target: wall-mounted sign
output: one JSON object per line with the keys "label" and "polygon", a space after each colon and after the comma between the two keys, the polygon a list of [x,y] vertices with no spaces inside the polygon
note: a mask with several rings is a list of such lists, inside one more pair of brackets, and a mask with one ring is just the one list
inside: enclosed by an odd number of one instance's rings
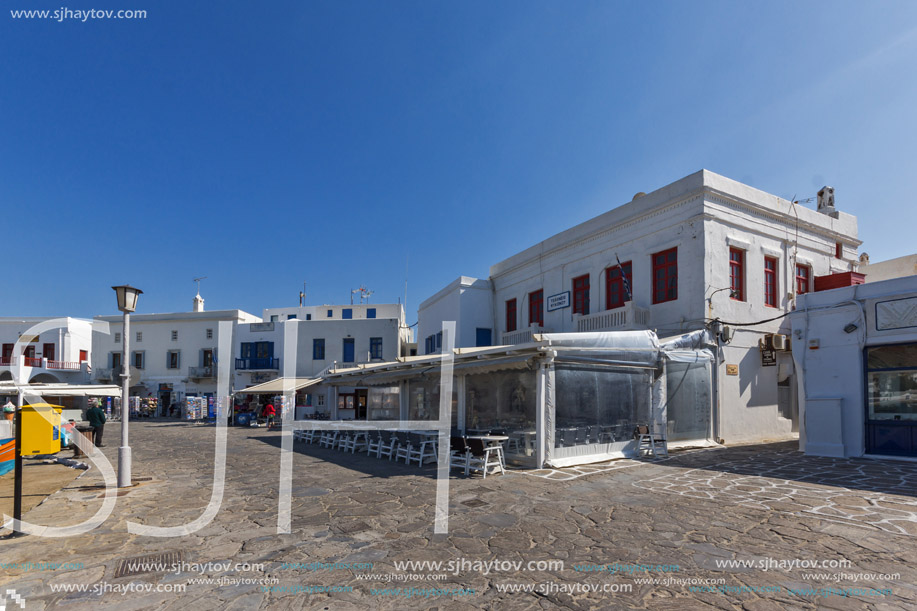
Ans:
{"label": "wall-mounted sign", "polygon": [[39,343],[39,335],[20,335],[19,340],[23,343]]}
{"label": "wall-mounted sign", "polygon": [[762,366],[776,366],[777,364],[776,351],[772,349],[762,349],[761,352],[762,362]]}
{"label": "wall-mounted sign", "polygon": [[162,392],[168,392],[173,390],[173,385],[170,383],[160,383],[159,386],[159,391]]}
{"label": "wall-mounted sign", "polygon": [[254,333],[259,332],[269,332],[274,330],[274,322],[263,322],[261,323],[250,323],[249,328],[250,332]]}
{"label": "wall-mounted sign", "polygon": [[570,305],[570,290],[547,297],[547,311],[552,311],[569,307]]}
{"label": "wall-mounted sign", "polygon": [[732,376],[737,376],[739,373],[739,366],[736,364],[726,364],[726,371],[727,375]]}

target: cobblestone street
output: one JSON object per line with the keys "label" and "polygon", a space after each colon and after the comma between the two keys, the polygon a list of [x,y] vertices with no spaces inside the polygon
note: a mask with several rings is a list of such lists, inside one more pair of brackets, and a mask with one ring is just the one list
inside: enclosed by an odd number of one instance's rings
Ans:
{"label": "cobblestone street", "polygon": [[[220,511],[209,525],[185,537],[158,538],[128,534],[127,522],[173,527],[198,519],[212,497],[214,427],[156,420],[131,425],[136,487],[120,492],[114,512],[103,525],[84,535],[56,539],[27,536],[0,540],[0,588],[16,591],[30,609],[474,609],[635,608],[646,609],[914,609],[917,602],[917,463],[806,458],[790,443],[680,452],[661,462],[625,460],[568,471],[508,473],[500,477],[450,478],[449,535],[434,536],[435,466],[417,467],[295,443],[291,534],[277,534],[281,432],[230,428],[225,492]],[[96,467],[23,516],[32,523],[61,526],[87,519],[102,506],[102,475]],[[180,569],[123,575],[122,559],[171,552]],[[10,568],[11,563],[75,563],[70,569]],[[445,563],[440,569],[395,567],[404,561]],[[185,591],[137,593],[144,584],[163,590],[185,586]],[[105,455],[116,465],[117,447],[108,446]],[[117,425],[112,422],[110,438],[118,439]],[[265,571],[245,570],[262,563]]]}

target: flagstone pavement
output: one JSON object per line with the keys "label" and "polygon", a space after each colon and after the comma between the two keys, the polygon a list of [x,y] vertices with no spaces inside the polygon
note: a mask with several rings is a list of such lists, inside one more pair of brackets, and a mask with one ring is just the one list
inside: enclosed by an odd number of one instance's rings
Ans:
{"label": "flagstone pavement", "polygon": [[[114,512],[99,528],[75,537],[45,538],[31,535],[0,539],[0,605],[15,610],[20,599],[27,609],[478,609],[876,609],[917,609],[917,464],[897,461],[824,459],[802,456],[792,442],[677,452],[667,460],[625,460],[575,469],[450,479],[449,534],[434,536],[435,466],[418,467],[296,442],[293,462],[291,533],[277,534],[281,431],[230,427],[225,488],[219,513],[198,531],[180,537],[160,538],[128,533],[127,522],[173,527],[198,519],[211,499],[215,427],[175,421],[143,421],[130,424],[136,487],[119,491]],[[99,468],[94,468],[23,516],[30,523],[60,526],[84,521],[101,507],[104,491]],[[123,560],[167,552],[178,567],[125,574]],[[406,562],[444,562],[440,568],[396,566]],[[105,456],[116,465],[117,447],[106,447]],[[105,436],[118,440],[117,423],[112,423]]]}

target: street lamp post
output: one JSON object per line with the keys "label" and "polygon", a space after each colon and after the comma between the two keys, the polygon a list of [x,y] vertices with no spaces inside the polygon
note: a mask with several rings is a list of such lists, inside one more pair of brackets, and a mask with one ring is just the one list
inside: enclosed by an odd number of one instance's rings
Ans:
{"label": "street lamp post", "polygon": [[123,314],[123,321],[122,340],[123,344],[122,367],[121,432],[121,442],[118,453],[118,470],[117,483],[118,487],[128,487],[132,485],[131,470],[131,451],[128,438],[129,410],[129,381],[130,363],[129,359],[130,313],[135,311],[137,302],[142,290],[126,285],[112,287],[117,293],[118,308]]}

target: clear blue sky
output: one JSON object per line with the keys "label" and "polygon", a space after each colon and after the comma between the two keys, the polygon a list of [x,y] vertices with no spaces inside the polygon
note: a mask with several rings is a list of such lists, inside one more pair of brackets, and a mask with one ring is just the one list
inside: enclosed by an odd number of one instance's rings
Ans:
{"label": "clear blue sky", "polygon": [[[0,198],[3,246],[0,316],[116,314],[113,284],[130,283],[143,289],[139,312],[190,310],[194,276],[207,276],[202,289],[208,309],[240,308],[260,315],[261,308],[294,305],[305,280],[309,304],[345,302],[362,282],[375,291],[373,302],[394,302],[402,296],[408,257],[408,318],[414,323],[419,302],[461,274],[486,277],[490,265],[559,231],[704,167],[783,197],[809,198],[824,184],[834,185],[839,209],[859,216],[860,237],[873,262],[916,252],[917,88],[917,2],[490,2],[478,1],[168,2],[160,0],[95,0],[77,5],[39,0],[5,0],[0,20]],[[50,21],[13,19],[6,9],[57,8],[147,9],[147,20]]]}

